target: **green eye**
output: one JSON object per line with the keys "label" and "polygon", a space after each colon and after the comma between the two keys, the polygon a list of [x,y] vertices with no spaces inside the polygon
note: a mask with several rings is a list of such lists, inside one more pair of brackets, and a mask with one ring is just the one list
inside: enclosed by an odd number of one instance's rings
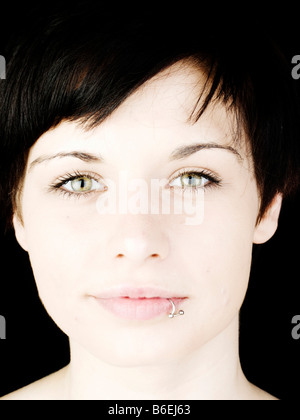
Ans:
{"label": "green eye", "polygon": [[101,182],[101,177],[96,174],[95,175],[89,174],[79,173],[75,172],[74,174],[67,174],[59,179],[59,182],[50,185],[50,191],[55,191],[64,195],[71,196],[83,197],[87,197],[93,193],[99,193],[107,191],[107,186]]}
{"label": "green eye", "polygon": [[[91,191],[93,187],[93,181],[92,179],[85,176],[81,177],[79,177],[73,180],[68,183],[72,191],[78,193],[82,193]],[[65,187],[66,189],[66,184]]]}
{"label": "green eye", "polygon": [[188,172],[180,175],[175,178],[170,184],[173,187],[189,188],[194,189],[200,188],[206,185],[209,181],[203,174],[199,173]]}
{"label": "green eye", "polygon": [[187,187],[196,188],[201,187],[205,184],[205,180],[206,181],[204,177],[193,173],[188,173],[190,174],[185,174],[181,176],[180,175],[181,182],[181,186],[183,187]]}
{"label": "green eye", "polygon": [[102,184],[92,177],[87,175],[78,175],[78,176],[70,178],[59,185],[57,187],[61,188],[67,192],[77,194],[86,194],[90,192],[97,191],[105,191],[106,187]]}

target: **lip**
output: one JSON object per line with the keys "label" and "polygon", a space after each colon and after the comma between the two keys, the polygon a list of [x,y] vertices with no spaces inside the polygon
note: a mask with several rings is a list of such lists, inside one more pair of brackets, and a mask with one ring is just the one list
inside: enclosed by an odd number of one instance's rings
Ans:
{"label": "lip", "polygon": [[112,313],[118,317],[129,320],[149,320],[165,314],[170,314],[172,310],[172,305],[169,299],[173,301],[177,309],[186,298],[187,297],[181,297],[176,294],[169,291],[153,288],[142,288],[120,287],[122,288],[111,289],[92,296],[100,306]]}

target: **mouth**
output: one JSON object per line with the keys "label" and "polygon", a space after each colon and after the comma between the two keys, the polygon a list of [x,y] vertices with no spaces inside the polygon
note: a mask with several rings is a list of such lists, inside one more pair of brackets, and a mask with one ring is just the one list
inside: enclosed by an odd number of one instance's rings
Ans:
{"label": "mouth", "polygon": [[92,296],[99,305],[106,310],[112,313],[117,317],[129,320],[142,320],[140,321],[150,320],[164,314],[167,316],[172,312],[173,306],[170,300],[173,302],[176,308],[181,309],[182,303],[186,298],[177,296],[169,292],[163,291],[156,289],[127,288],[107,291],[99,295]]}

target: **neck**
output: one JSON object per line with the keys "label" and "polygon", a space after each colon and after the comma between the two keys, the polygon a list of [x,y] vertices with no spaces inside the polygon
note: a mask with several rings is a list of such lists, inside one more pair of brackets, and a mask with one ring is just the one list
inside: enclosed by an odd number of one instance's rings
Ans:
{"label": "neck", "polygon": [[226,329],[201,348],[184,358],[168,363],[145,366],[121,367],[108,364],[98,359],[77,343],[71,340],[71,361],[66,374],[66,385],[69,399],[96,399],[102,400],[106,399],[127,400],[135,399],[139,400],[156,399],[164,400],[185,399],[237,399],[248,384],[241,370],[238,351],[238,319],[235,319]]}

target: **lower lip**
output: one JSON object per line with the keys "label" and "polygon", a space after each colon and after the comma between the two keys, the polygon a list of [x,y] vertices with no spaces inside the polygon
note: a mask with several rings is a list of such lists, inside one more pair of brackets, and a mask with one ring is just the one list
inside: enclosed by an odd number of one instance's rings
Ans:
{"label": "lower lip", "polygon": [[[96,298],[96,301],[103,307],[118,317],[130,320],[149,320],[157,317],[163,314],[170,314],[172,311],[172,305],[168,298],[136,298],[120,297],[118,298]],[[176,298],[171,298],[176,307],[184,299]]]}

